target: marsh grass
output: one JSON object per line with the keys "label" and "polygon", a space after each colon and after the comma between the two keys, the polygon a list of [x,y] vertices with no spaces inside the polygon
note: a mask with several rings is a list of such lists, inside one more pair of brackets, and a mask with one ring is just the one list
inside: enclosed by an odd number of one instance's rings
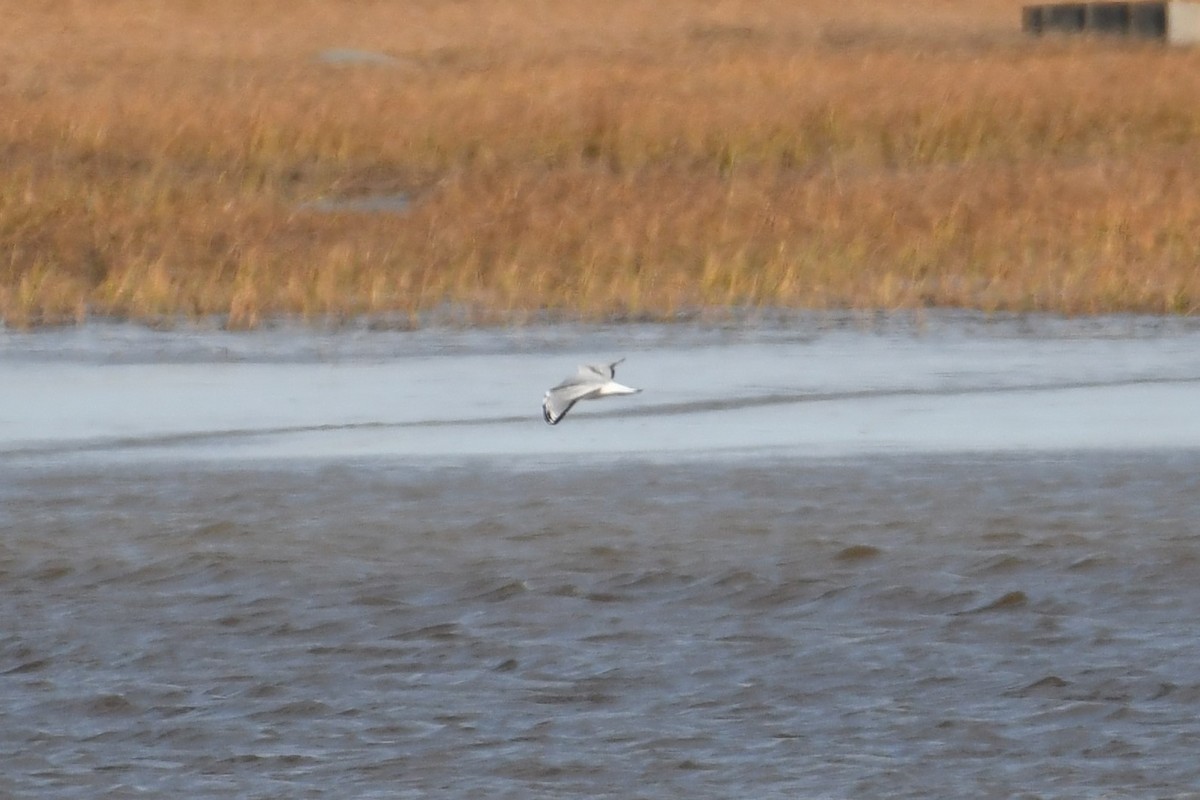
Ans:
{"label": "marsh grass", "polygon": [[[697,309],[776,307],[894,309],[933,306],[1065,312],[1196,313],[1200,298],[1200,51],[1108,40],[1026,40],[1017,32],[1020,2],[736,1],[714,5],[685,0],[541,3],[533,0],[291,3],[281,0],[87,4],[64,0],[0,1],[9,29],[1,45],[0,314],[10,326],[78,321],[97,314],[143,319],[216,316],[243,328],[283,314],[326,320],[375,313],[420,322],[447,308],[465,324],[541,318],[666,318]],[[396,194],[413,199],[406,213],[331,213],[312,206],[313,200]],[[387,55],[389,63],[326,62],[320,53],[341,48]]]}

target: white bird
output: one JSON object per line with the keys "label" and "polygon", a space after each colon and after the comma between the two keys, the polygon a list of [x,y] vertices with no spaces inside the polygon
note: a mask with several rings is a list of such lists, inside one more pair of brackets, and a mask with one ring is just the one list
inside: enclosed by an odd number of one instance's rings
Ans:
{"label": "white bird", "polygon": [[602,398],[607,396],[635,394],[643,390],[633,388],[617,383],[614,379],[616,366],[626,360],[624,358],[606,365],[584,365],[579,367],[577,373],[552,388],[545,393],[542,405],[544,420],[551,425],[556,425],[578,401]]}

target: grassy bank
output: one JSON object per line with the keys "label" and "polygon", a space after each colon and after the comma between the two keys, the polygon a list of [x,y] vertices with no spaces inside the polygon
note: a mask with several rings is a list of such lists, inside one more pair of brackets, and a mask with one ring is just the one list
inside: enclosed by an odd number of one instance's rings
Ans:
{"label": "grassy bank", "polygon": [[[319,317],[387,313],[414,318],[450,306],[470,321],[518,320],[528,315],[671,317],[693,309],[738,306],[889,308],[946,306],[1087,313],[1107,312],[1196,313],[1200,300],[1200,51],[1107,41],[1026,40],[1018,31],[1020,2],[695,0],[318,1],[0,0],[8,29],[0,44],[0,315],[11,325],[77,320],[97,314],[144,318],[221,315],[240,327],[280,314]],[[329,212],[313,201],[400,194],[412,200],[405,213]],[[349,49],[388,57],[386,63],[355,60]]]}

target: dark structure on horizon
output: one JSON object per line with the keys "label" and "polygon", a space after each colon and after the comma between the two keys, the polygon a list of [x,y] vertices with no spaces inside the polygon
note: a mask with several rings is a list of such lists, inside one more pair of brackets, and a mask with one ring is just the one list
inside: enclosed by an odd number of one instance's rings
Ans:
{"label": "dark structure on horizon", "polygon": [[1039,35],[1051,33],[1100,34],[1161,40],[1173,44],[1200,44],[1200,3],[1171,1],[1167,2],[1117,2],[1065,3],[1026,6],[1022,10],[1022,27],[1028,33]]}

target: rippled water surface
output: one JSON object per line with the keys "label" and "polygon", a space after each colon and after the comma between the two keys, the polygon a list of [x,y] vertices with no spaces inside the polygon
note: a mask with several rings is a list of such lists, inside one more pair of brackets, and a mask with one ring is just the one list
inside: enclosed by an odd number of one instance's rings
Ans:
{"label": "rippled water surface", "polygon": [[[801,338],[665,342],[655,333],[604,333],[603,345],[629,349],[629,382],[648,388],[634,402],[583,408],[554,430],[538,421],[534,386],[528,424],[515,386],[543,368],[554,382],[582,348],[554,339],[451,351],[423,342],[396,356],[362,346],[348,354],[293,357],[259,345],[234,356],[155,337],[43,352],[47,339],[11,338],[2,378],[25,378],[0,414],[0,763],[0,795],[18,797],[618,797],[1198,797],[1200,738],[1200,453],[1187,424],[1199,377],[1191,333],[1055,332],[1049,336],[955,330],[932,337],[812,332]],[[251,384],[277,405],[220,404],[213,399]],[[687,382],[695,364],[732,365],[715,388]],[[498,374],[491,402],[461,376]],[[804,357],[799,378],[777,366]],[[144,397],[173,398],[169,408],[145,406]],[[141,413],[114,399],[142,396]],[[433,380],[441,401],[421,399]],[[419,372],[419,388],[395,377]]]}

